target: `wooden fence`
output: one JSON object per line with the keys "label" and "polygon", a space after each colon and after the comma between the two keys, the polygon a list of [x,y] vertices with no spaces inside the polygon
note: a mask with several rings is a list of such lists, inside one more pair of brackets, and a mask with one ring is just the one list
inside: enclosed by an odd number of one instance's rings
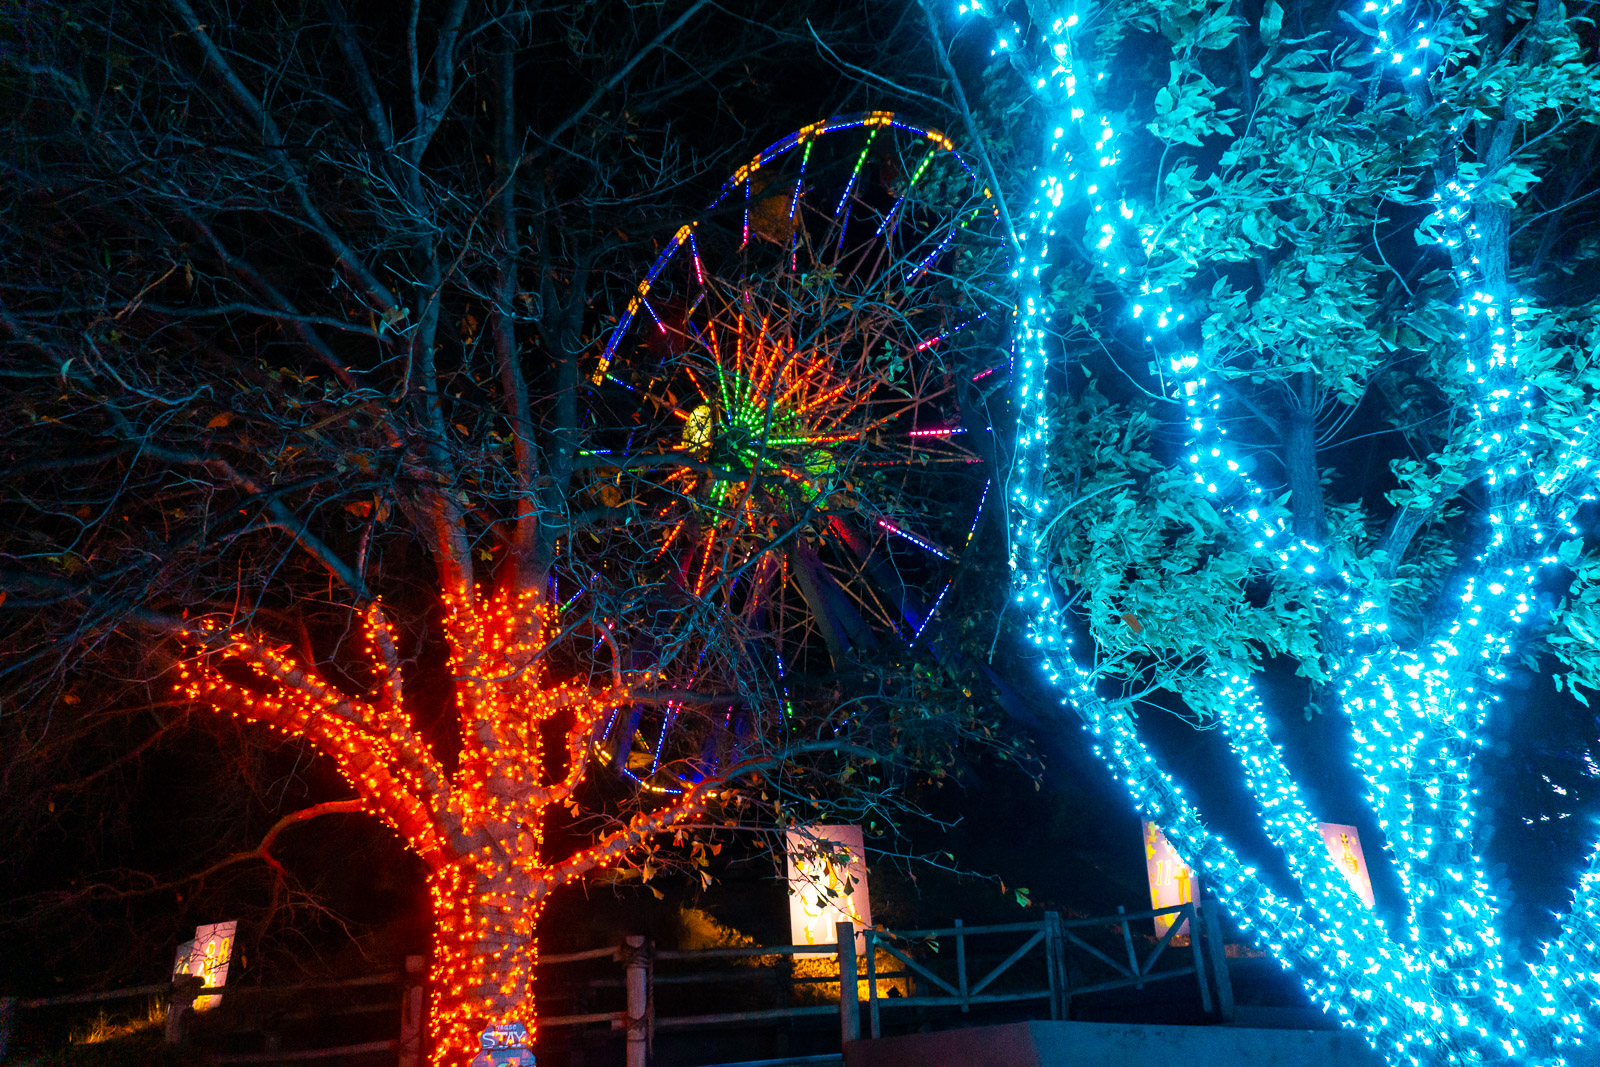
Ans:
{"label": "wooden fence", "polygon": [[394,1053],[398,1067],[417,1067],[421,1064],[424,998],[424,957],[407,956],[404,971],[270,987],[237,986],[224,988],[206,988],[197,976],[180,976],[178,980],[102,991],[37,998],[0,997],[0,1063],[7,1057],[17,1012],[83,1004],[95,1004],[147,997],[160,997],[166,1003],[165,1040],[172,1045],[183,1042],[196,1015],[191,1005],[197,996],[215,994],[233,998],[288,997],[304,993],[388,986],[401,987],[399,1001],[278,1015],[276,1019],[286,1022],[326,1015],[393,1011],[398,1018],[399,1037],[309,1050],[283,1050],[278,1047],[280,1035],[276,1030],[264,1034],[265,1051],[254,1053],[213,1053],[206,1060],[218,1064],[276,1063],[310,1061],[361,1054]]}
{"label": "wooden fence", "polygon": [[[1073,997],[1185,978],[1196,982],[1203,1012],[1227,1020],[1233,1013],[1231,985],[1215,907],[1196,902],[1172,907],[1084,919],[1066,919],[1053,911],[1038,921],[981,926],[963,925],[908,931],[854,930],[849,922],[838,924],[835,944],[732,947],[695,950],[656,950],[644,937],[627,937],[622,945],[540,957],[542,981],[555,977],[550,969],[599,959],[621,964],[622,978],[590,981],[589,986],[622,987],[623,1009],[539,1017],[540,1030],[603,1024],[623,1034],[626,1067],[646,1067],[656,1032],[837,1015],[842,1045],[863,1037],[863,1001],[867,1037],[880,1036],[885,1015],[915,1008],[970,1011],[975,1007],[1028,1003],[1046,1005],[1051,1019],[1067,1019]],[[4,1058],[15,1011],[160,995],[168,1002],[167,1040],[182,1041],[194,996],[212,992],[241,997],[382,985],[398,985],[399,1038],[320,1049],[279,1051],[270,1036],[262,1053],[212,1054],[211,1062],[222,1064],[299,1062],[360,1054],[394,1052],[398,1067],[419,1067],[424,1006],[422,957],[412,956],[404,972],[272,988],[247,987],[207,990],[194,978],[109,991],[32,999],[0,998],[0,1059]],[[659,1015],[656,990],[731,982],[749,988],[753,974],[770,974],[780,991],[778,1006],[709,1013]],[[1130,924],[1170,916],[1168,930],[1141,955]],[[809,985],[838,986],[837,1002],[793,1003],[793,990]],[[795,975],[795,959],[826,956],[822,974]],[[978,976],[968,966],[972,959],[1000,959]],[[972,942],[1003,944],[987,953],[974,953]],[[892,961],[893,970],[879,970],[880,957]]]}
{"label": "wooden fence", "polygon": [[[866,1009],[866,1036],[881,1036],[884,1014],[911,1008],[953,1008],[965,1013],[974,1007],[1031,1002],[1047,1004],[1050,1019],[1067,1019],[1073,997],[1185,978],[1196,982],[1203,1012],[1230,1020],[1233,1013],[1232,992],[1216,909],[1196,903],[1071,921],[1052,911],[1040,921],[969,927],[958,920],[951,927],[908,931],[854,931],[850,923],[839,923],[832,946],[792,945],[653,951],[643,937],[628,938],[620,948],[541,957],[540,968],[607,958],[623,965],[626,1007],[616,1011],[540,1017],[540,1029],[603,1023],[625,1032],[626,1067],[645,1067],[656,1032],[838,1015],[841,1045],[863,1037],[862,1004]],[[735,983],[748,986],[756,969],[773,970],[796,957],[819,955],[819,949],[839,962],[836,973],[787,979],[787,984],[823,983],[840,987],[837,1003],[801,1004],[688,1015],[664,1015],[657,1012],[656,989],[679,984]],[[980,976],[969,975],[970,941],[1001,938],[1021,942]],[[1130,924],[1170,916],[1168,930],[1141,956]],[[662,963],[690,964],[687,973],[658,973]],[[879,949],[896,963],[898,970],[878,971]],[[1035,964],[1031,975],[1021,976],[1022,964]],[[1006,984],[1007,976],[1025,978]],[[896,995],[883,994],[886,984]]]}

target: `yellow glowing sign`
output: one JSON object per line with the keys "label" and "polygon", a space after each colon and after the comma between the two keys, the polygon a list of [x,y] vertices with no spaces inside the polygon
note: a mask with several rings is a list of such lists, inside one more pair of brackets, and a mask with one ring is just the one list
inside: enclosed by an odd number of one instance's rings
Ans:
{"label": "yellow glowing sign", "polygon": [[[1143,827],[1146,862],[1152,908],[1156,909],[1169,907],[1192,902],[1197,879],[1189,865],[1182,860],[1155,824],[1145,821]],[[1173,925],[1174,915],[1157,916],[1154,921],[1157,936],[1164,934]]]}
{"label": "yellow glowing sign", "polygon": [[[1164,908],[1190,902],[1194,897],[1198,880],[1191,868],[1182,860],[1155,824],[1143,822],[1146,861],[1152,908]],[[1345,877],[1354,893],[1371,909],[1375,902],[1370,872],[1367,866],[1356,827],[1344,824],[1318,823],[1319,832],[1335,865]],[[1171,915],[1155,918],[1156,934],[1161,936],[1173,923]]]}
{"label": "yellow glowing sign", "polygon": [[[226,984],[237,925],[235,921],[197,926],[195,939],[178,946],[172,976],[193,975],[201,977],[206,988],[221,988]],[[197,1010],[206,1010],[220,1002],[220,994],[197,997],[192,1006]]]}
{"label": "yellow glowing sign", "polygon": [[1351,890],[1357,894],[1368,908],[1373,908],[1375,901],[1370,874],[1365,861],[1356,827],[1342,824],[1319,823],[1319,830],[1329,851],[1330,857],[1349,883]]}
{"label": "yellow glowing sign", "polygon": [[789,888],[792,944],[826,946],[830,955],[836,942],[836,923],[851,921],[857,930],[857,952],[865,951],[860,931],[872,925],[861,827],[850,825],[828,825],[787,831],[787,868]]}

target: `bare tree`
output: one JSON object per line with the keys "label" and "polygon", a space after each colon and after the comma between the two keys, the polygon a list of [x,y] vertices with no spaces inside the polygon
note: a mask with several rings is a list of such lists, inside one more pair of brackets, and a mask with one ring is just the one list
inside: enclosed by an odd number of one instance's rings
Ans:
{"label": "bare tree", "polygon": [[[757,500],[759,472],[738,475],[650,435],[623,449],[598,447],[617,408],[597,402],[596,349],[610,333],[607,308],[712,186],[722,144],[747,140],[739,114],[773,106],[761,67],[855,25],[825,11],[802,30],[782,8],[745,19],[700,0],[673,5],[415,2],[397,16],[336,1],[292,13],[164,0],[104,13],[95,5],[38,7],[3,69],[21,109],[9,118],[7,253],[0,319],[9,335],[5,590],[10,700],[48,708],[72,689],[69,649],[134,663],[125,673],[163,692],[279,730],[329,758],[356,795],[286,814],[260,842],[206,868],[267,861],[279,833],[316,815],[362,810],[379,816],[427,865],[436,921],[432,1019],[436,1063],[464,1062],[482,1025],[535,1016],[528,988],[539,911],[551,890],[636,854],[657,834],[793,821],[840,797],[856,813],[895,808],[894,785],[919,767],[937,766],[976,723],[932,712],[925,677],[911,693],[831,644],[815,678],[775,676],[756,649],[769,633],[728,601],[735,572],[826,522],[848,486],[759,497],[777,507],[706,580],[687,581],[664,548],[682,515],[657,505],[693,494],[672,479],[692,469]],[[658,727],[648,777],[594,775],[599,766],[629,771],[645,720]],[[944,285],[966,276],[929,259]],[[766,715],[788,701],[814,714]]]}

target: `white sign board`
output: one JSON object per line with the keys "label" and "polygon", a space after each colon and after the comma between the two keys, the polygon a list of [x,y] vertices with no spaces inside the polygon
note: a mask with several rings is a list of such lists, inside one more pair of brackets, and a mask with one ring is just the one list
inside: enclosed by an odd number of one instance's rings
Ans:
{"label": "white sign board", "polygon": [[[178,946],[173,971],[174,978],[184,975],[200,976],[207,988],[222,988],[226,983],[236,930],[237,921],[197,926],[195,939]],[[196,1010],[205,1010],[220,1002],[220,994],[197,997],[193,1005]]]}
{"label": "white sign board", "polygon": [[[1152,909],[1159,909],[1188,903],[1193,900],[1197,879],[1189,865],[1182,860],[1154,822],[1144,821],[1142,827]],[[1166,933],[1175,921],[1175,915],[1163,915],[1154,918],[1155,932],[1158,937]]]}
{"label": "white sign board", "polygon": [[[1143,826],[1147,871],[1153,908],[1163,908],[1189,902],[1193,899],[1197,884],[1197,876],[1179,856],[1155,824],[1144,821]],[[1331,858],[1348,882],[1350,887],[1369,909],[1374,907],[1375,901],[1370,874],[1365,862],[1357,828],[1349,825],[1318,822],[1318,829]],[[1161,936],[1172,924],[1173,916],[1162,916],[1155,919],[1156,934]]]}
{"label": "white sign board", "polygon": [[861,931],[872,926],[862,830],[855,825],[827,825],[787,831],[787,873],[790,898],[791,936],[793,944],[828,946],[828,952],[796,954],[801,957],[832,954],[837,944],[836,923],[851,921],[857,930],[857,953],[865,951]]}
{"label": "white sign board", "polygon": [[1319,823],[1319,830],[1327,846],[1331,858],[1349,883],[1352,891],[1356,893],[1369,909],[1374,907],[1375,901],[1370,874],[1365,861],[1356,827],[1342,824]]}

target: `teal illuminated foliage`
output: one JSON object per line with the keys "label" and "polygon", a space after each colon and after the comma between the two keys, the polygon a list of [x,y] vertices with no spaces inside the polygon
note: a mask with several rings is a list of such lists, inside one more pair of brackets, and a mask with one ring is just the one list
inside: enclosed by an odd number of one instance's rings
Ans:
{"label": "teal illuminated foliage", "polygon": [[[1158,823],[1254,941],[1299,975],[1308,994],[1395,1065],[1587,1062],[1600,1018],[1600,851],[1589,852],[1556,940],[1519,949],[1504,939],[1503,899],[1482,853],[1494,827],[1478,811],[1486,729],[1515,660],[1553,654],[1568,690],[1600,682],[1600,576],[1592,525],[1600,408],[1593,198],[1600,87],[1593,23],[1553,0],[1509,4],[1156,0],[1030,6],[1027,26],[971,0],[1032,97],[1045,144],[1018,211],[1017,445],[1011,497],[1016,598],[1050,677],[1144,817]],[[1356,899],[1321,842],[1314,812],[1275,736],[1284,709],[1269,715],[1256,681],[1273,656],[1289,656],[1312,686],[1314,708],[1338,717],[1399,894],[1369,913]],[[1140,734],[1140,703],[1169,708],[1222,734],[1287,876],[1263,876],[1206,819]],[[1570,585],[1555,611],[1540,606],[1548,582]],[[1060,293],[1093,293],[1064,307]]]}

